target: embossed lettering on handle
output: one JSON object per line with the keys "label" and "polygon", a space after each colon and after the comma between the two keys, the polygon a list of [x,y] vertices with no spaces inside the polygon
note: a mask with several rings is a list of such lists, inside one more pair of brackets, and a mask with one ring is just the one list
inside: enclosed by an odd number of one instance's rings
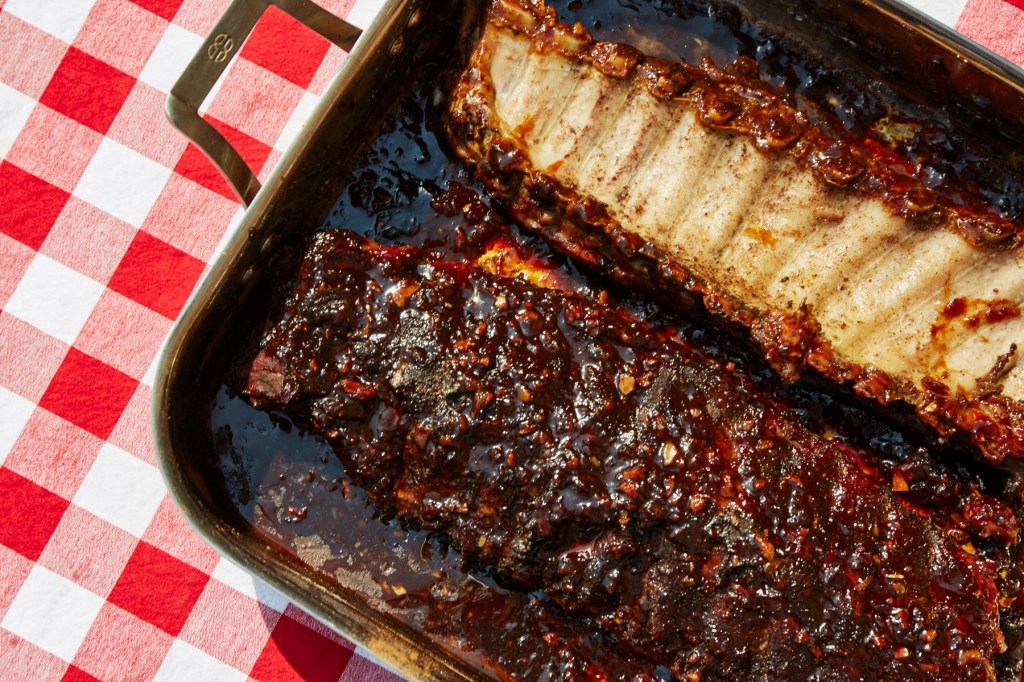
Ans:
{"label": "embossed lettering on handle", "polygon": [[235,47],[235,43],[232,37],[226,33],[220,33],[213,40],[207,51],[209,58],[216,63],[224,62],[228,57]]}

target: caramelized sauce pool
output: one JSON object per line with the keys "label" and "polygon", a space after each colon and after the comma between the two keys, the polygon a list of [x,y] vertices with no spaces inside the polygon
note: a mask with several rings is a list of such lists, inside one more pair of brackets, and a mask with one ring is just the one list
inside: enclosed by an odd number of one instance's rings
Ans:
{"label": "caramelized sauce pool", "polygon": [[[294,426],[286,417],[256,411],[238,397],[238,374],[228,371],[212,408],[212,426],[226,488],[236,509],[264,538],[382,610],[497,677],[534,680],[669,679],[668,671],[632,657],[586,619],[567,616],[541,594],[504,589],[485,568],[466,565],[437,538],[381,517],[350,479],[326,443]],[[912,436],[837,399],[801,386],[780,388],[771,371],[701,324],[671,316],[648,302],[608,288],[517,229],[485,196],[472,176],[445,152],[439,121],[444,89],[438,84],[442,59],[425,63],[418,82],[366,150],[321,229],[346,228],[385,243],[405,243],[436,250],[447,258],[513,264],[530,263],[524,275],[541,284],[575,291],[591,299],[624,306],[637,317],[738,366],[759,385],[797,404],[801,420],[856,452],[864,470],[892,484],[892,490],[999,570],[1009,650],[997,664],[1006,677],[1019,669],[1021,608],[1015,603],[1024,580],[1015,544],[999,540],[1006,509],[1018,517],[1024,508],[1024,493],[1016,480],[936,451]],[[554,2],[565,20],[579,21],[599,39],[629,42],[652,55],[695,62],[706,56],[723,66],[742,54],[757,60],[763,78],[792,91],[795,105],[849,137],[874,139],[907,163],[908,173],[927,178],[929,187],[957,199],[965,188],[982,196],[1005,217],[1018,220],[1024,210],[1024,191],[1013,169],[991,163],[992,153],[910,105],[794,52],[786,42],[747,22],[736,10],[685,0],[630,4],[607,0]]]}

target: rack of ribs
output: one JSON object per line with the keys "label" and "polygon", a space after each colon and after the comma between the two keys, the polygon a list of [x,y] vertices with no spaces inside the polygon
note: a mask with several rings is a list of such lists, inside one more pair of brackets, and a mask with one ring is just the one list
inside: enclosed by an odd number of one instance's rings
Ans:
{"label": "rack of ribs", "polygon": [[631,315],[573,294],[491,274],[471,263],[443,261],[410,247],[384,246],[339,230],[316,234],[279,313],[269,322],[249,371],[245,395],[256,407],[280,411],[323,436],[379,509],[418,527],[440,533],[469,563],[486,568],[508,586],[541,591],[568,613],[589,619],[633,651],[685,679],[994,679],[994,657],[1004,650],[994,570],[858,462],[851,449],[806,427],[780,396],[760,388],[736,366],[694,345],[652,329]]}
{"label": "rack of ribs", "polygon": [[651,59],[628,45],[596,42],[580,25],[560,24],[553,10],[534,0],[495,0],[486,11],[467,65],[451,95],[448,122],[451,145],[523,225],[543,235],[560,249],[623,280],[656,289],[663,297],[699,303],[752,340],[787,381],[809,369],[883,405],[903,401],[933,435],[968,442],[989,461],[1016,469],[1024,455],[1024,365],[1018,363],[1017,344],[1024,339],[1022,228],[979,206],[955,205],[911,178],[897,175],[865,150],[832,137],[788,103],[784,94],[757,78],[757,67],[742,59],[726,69]]}

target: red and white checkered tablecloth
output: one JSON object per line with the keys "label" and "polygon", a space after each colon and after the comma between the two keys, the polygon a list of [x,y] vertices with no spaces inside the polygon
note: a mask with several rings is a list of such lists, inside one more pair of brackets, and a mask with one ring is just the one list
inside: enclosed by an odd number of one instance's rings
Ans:
{"label": "red and white checkered tablecloth", "polygon": [[[93,680],[179,679],[202,680],[383,680],[395,678],[361,651],[221,558],[189,528],[169,498],[157,469],[148,424],[156,355],[173,322],[223,238],[242,213],[226,184],[200,153],[166,122],[162,107],[167,92],[230,0],[0,0],[0,680]],[[264,179],[316,102],[345,54],[274,9],[264,16],[204,111]],[[914,0],[913,4],[1019,64],[1024,64],[1024,0]],[[322,6],[363,26],[372,17],[379,0],[321,0]]]}

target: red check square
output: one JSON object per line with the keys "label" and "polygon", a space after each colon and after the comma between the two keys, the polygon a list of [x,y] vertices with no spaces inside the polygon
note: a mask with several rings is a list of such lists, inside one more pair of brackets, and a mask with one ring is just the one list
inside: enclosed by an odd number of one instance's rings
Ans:
{"label": "red check square", "polygon": [[[222,87],[213,98],[205,115],[219,129],[220,122],[229,121],[248,137],[268,145],[274,144],[302,100],[305,90],[275,73],[244,59],[239,59],[234,62],[225,76]],[[262,156],[250,161],[245,150],[239,150],[258,174],[265,163],[266,155]],[[233,130],[225,130],[224,134],[231,141]],[[244,139],[238,144],[244,144]]]}
{"label": "red check square", "polygon": [[308,91],[318,96],[323,94],[346,58],[348,53],[336,46],[332,45],[328,53],[309,86],[307,88]]}
{"label": "red check square", "polygon": [[215,192],[221,196],[231,200],[236,200],[236,196],[229,184],[209,159],[194,144],[189,144],[175,166],[174,171],[183,177],[187,178],[202,186]]}
{"label": "red check square", "polygon": [[[39,400],[66,354],[68,349],[66,344],[42,332],[32,325],[4,312],[0,312],[0,385],[34,402]],[[31,361],[25,362],[28,357]]]}
{"label": "red check square", "polygon": [[351,646],[334,640],[297,622],[287,615],[282,615],[272,633],[270,639],[250,673],[251,677],[262,682],[273,682],[291,680],[298,682],[335,682],[340,677],[353,654]]}
{"label": "red check square", "polygon": [[176,318],[193,289],[204,267],[202,261],[142,231],[138,231],[119,266],[108,283],[109,288],[153,310],[170,319]]}
{"label": "red check square", "polygon": [[10,632],[0,630],[0,670],[6,673],[16,671],[18,680],[49,680],[60,679],[68,664],[56,656]]}
{"label": "red check square", "polygon": [[77,667],[71,664],[61,679],[61,682],[101,682],[101,681]]}
{"label": "red check square", "polygon": [[45,106],[36,106],[8,154],[7,160],[38,177],[68,192],[72,192],[99,146],[102,139],[102,135]]}
{"label": "red check square", "polygon": [[4,580],[0,581],[0,621],[4,616],[22,585],[29,575],[34,564],[31,560],[0,543],[0,575],[4,575]]}
{"label": "red check square", "polygon": [[138,545],[116,584],[108,597],[109,601],[141,619],[175,636],[180,632],[210,578],[202,572],[143,541]]}
{"label": "red check square", "polygon": [[355,3],[355,0],[316,0],[316,4],[320,5],[324,9],[339,17],[347,17]]}
{"label": "red check square", "polygon": [[75,342],[77,348],[135,378],[141,380],[173,324],[165,317],[123,296],[115,291],[106,290],[102,294]]}
{"label": "red check square", "polygon": [[[226,197],[198,184],[194,180],[172,173],[142,225],[144,231],[204,261],[210,259],[232,219],[241,208],[234,197]],[[204,171],[216,172],[205,158],[200,161],[208,165]],[[203,220],[195,220],[195,215],[201,215]],[[223,192],[230,191],[224,183]]]}
{"label": "red check square", "polygon": [[168,21],[173,20],[182,4],[183,0],[131,0],[132,3],[147,10],[156,15]]}
{"label": "red check square", "polygon": [[[333,78],[347,55],[342,49],[332,43],[325,57],[319,66],[313,79],[305,89],[316,95],[322,95],[326,88]],[[355,0],[317,0],[317,4],[339,17],[347,18],[355,4]]]}
{"label": "red check square", "polygon": [[66,500],[5,467],[0,467],[0,517],[4,520],[0,527],[0,543],[35,562],[44,550],[70,503]]}
{"label": "red check square", "polygon": [[271,5],[261,18],[243,47],[239,55],[304,88],[309,85],[328,51],[331,43],[280,9]]}
{"label": "red check square", "polygon": [[152,389],[141,382],[137,387],[131,399],[123,411],[120,419],[108,438],[108,442],[152,465],[157,466],[156,454],[150,427],[151,398]]}
{"label": "red check square", "polygon": [[72,423],[44,409],[34,409],[4,462],[5,466],[66,499],[72,499],[88,474],[102,447],[103,441]]}
{"label": "red check square", "polygon": [[0,232],[0,308],[6,306],[36,256],[36,251],[23,243]]}
{"label": "red check square", "polygon": [[[138,541],[135,537],[73,504],[64,515],[39,559],[40,564],[101,596],[109,593],[132,553]],[[95,550],[102,547],[101,553]]]}
{"label": "red check square", "polygon": [[75,667],[92,676],[88,679],[113,680],[150,680],[154,679],[162,662],[174,641],[172,636],[112,604],[108,603],[103,605],[73,660]]}
{"label": "red check square", "polygon": [[206,574],[212,574],[220,559],[218,554],[191,527],[168,494],[164,498],[153,517],[143,536],[143,541],[150,544]]}
{"label": "red check square", "polygon": [[[230,0],[181,0],[179,9],[174,17],[174,23],[198,35],[208,35],[229,5]],[[157,3],[162,0],[141,0],[145,2]]]}
{"label": "red check square", "polygon": [[72,195],[53,225],[39,251],[73,270],[101,283],[106,283],[117,267],[137,231],[135,227]]}
{"label": "red check square", "polygon": [[1024,66],[1024,0],[968,0],[956,25],[957,30],[1014,63]]}
{"label": "red check square", "polygon": [[132,396],[138,381],[100,361],[72,348],[68,353],[40,401],[39,405],[104,440],[113,429]]}
{"label": "red check square", "polygon": [[10,14],[0,11],[0,43],[3,47],[3,59],[0,59],[0,81],[35,99],[39,98],[68,48],[67,44],[58,38]]}
{"label": "red check square", "polygon": [[164,103],[168,96],[144,82],[138,81],[121,109],[107,134],[110,138],[136,151],[168,168],[173,168],[188,144],[187,138],[171,125],[163,111]]}
{"label": "red check square", "polygon": [[130,75],[138,76],[158,43],[166,26],[165,21],[128,0],[97,0],[92,7],[84,24],[74,40],[74,46]]}
{"label": "red check square", "polygon": [[0,164],[0,204],[4,209],[0,214],[0,231],[37,250],[40,248],[52,226],[68,201],[70,194],[9,162],[3,160]]}
{"label": "red check square", "polygon": [[77,48],[71,46],[40,99],[41,103],[101,133],[106,133],[135,84],[135,78],[91,56]]}
{"label": "red check square", "polygon": [[197,603],[187,624],[181,633],[180,638],[239,670],[250,670],[264,648],[271,631],[281,616],[278,612],[241,593],[215,580],[211,580]]}
{"label": "red check square", "polygon": [[[212,162],[195,146],[190,143],[174,168],[175,172],[233,201],[236,195]],[[257,175],[270,155],[272,147],[229,125],[208,116],[207,120],[224,135],[225,139],[236,149],[249,166]]]}

